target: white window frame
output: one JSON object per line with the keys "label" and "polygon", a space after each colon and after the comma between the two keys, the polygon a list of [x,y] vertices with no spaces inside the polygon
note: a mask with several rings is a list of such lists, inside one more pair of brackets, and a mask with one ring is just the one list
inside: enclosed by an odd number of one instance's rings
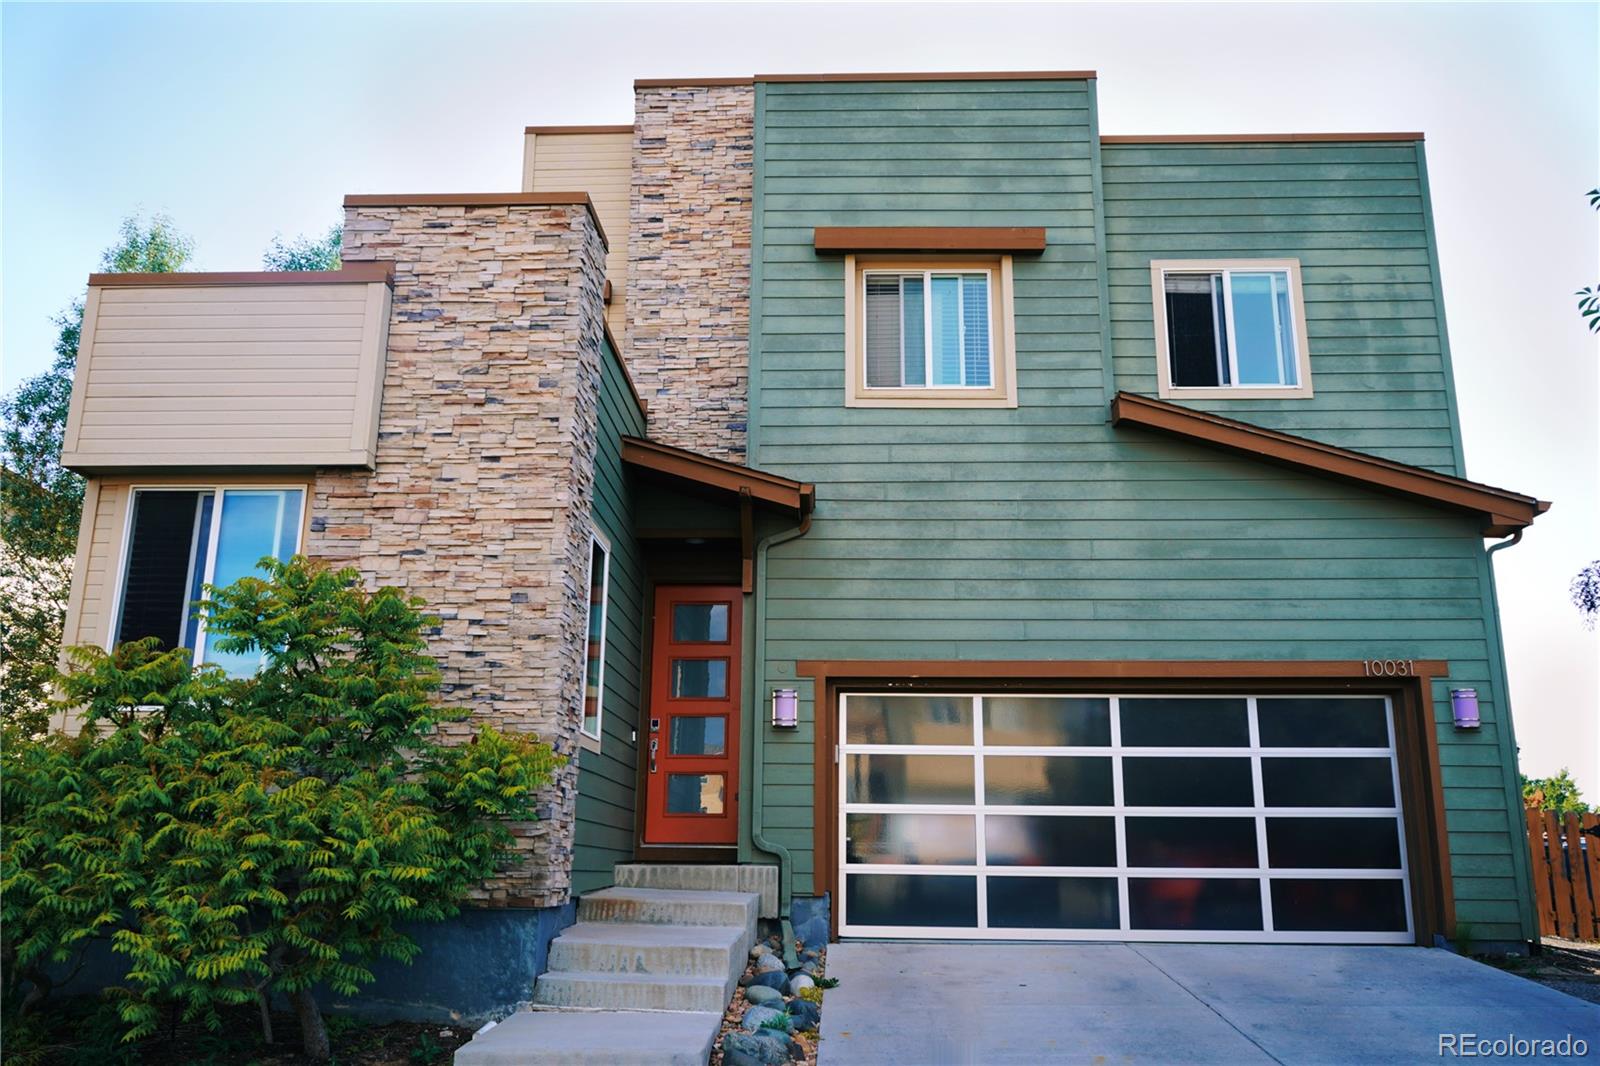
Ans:
{"label": "white window frame", "polygon": [[[612,556],[611,541],[597,529],[591,533],[589,558],[585,570],[585,585],[586,606],[584,622],[584,653],[580,678],[579,722],[580,742],[585,747],[598,752],[603,742],[604,678],[607,653],[607,630],[610,601],[609,588],[609,568]],[[599,665],[596,675],[597,699],[593,733],[585,729],[588,689],[588,651],[589,635],[592,628],[594,605],[592,592],[594,587],[593,572],[594,549],[597,544],[603,552],[601,580],[601,613],[598,637],[599,653]]]}
{"label": "white window frame", "polygon": [[[850,407],[939,407],[1016,408],[1017,402],[1012,256],[970,255],[920,256],[845,255],[845,406]],[[918,274],[930,279],[925,282],[924,305],[925,382],[933,381],[931,318],[931,274],[984,274],[988,280],[990,385],[935,386],[931,385],[870,386],[866,385],[866,326],[865,303],[866,282],[868,274]],[[902,331],[902,378],[904,336]]]}
{"label": "white window frame", "polygon": [[[1296,258],[1277,259],[1152,260],[1150,266],[1153,299],[1158,397],[1166,399],[1309,399],[1313,397],[1310,357],[1306,326],[1300,261]],[[1173,384],[1165,294],[1165,275],[1194,273],[1221,274],[1223,279],[1223,301],[1229,317],[1226,345],[1230,384],[1213,386],[1181,386]],[[1289,333],[1295,346],[1296,385],[1238,385],[1236,341],[1232,320],[1232,275],[1236,273],[1284,273],[1288,275],[1290,328]],[[1286,368],[1280,355],[1280,377]]]}
{"label": "white window frame", "polygon": [[[964,314],[965,308],[965,286],[959,283],[963,276],[983,276],[986,290],[992,294],[995,290],[993,269],[985,267],[946,268],[944,269],[924,268],[920,270],[906,269],[867,268],[861,271],[864,292],[874,275],[892,277],[898,280],[902,312],[901,320],[899,368],[902,380],[899,386],[875,386],[863,380],[863,388],[871,392],[896,392],[908,389],[951,389],[992,390],[996,374],[995,357],[995,317],[992,297],[988,304],[985,326],[988,342],[989,385],[967,384],[966,334]],[[934,377],[934,352],[932,283],[935,276],[957,277],[958,367],[963,381],[958,384],[932,384]],[[911,276],[921,276],[923,283],[923,385],[904,383],[906,352],[903,319],[904,279]],[[866,316],[863,316],[863,358],[866,350]]]}
{"label": "white window frame", "polygon": [[[299,513],[295,522],[296,540],[291,556],[302,552],[305,542],[307,518],[312,487],[307,483],[194,482],[160,483],[162,482],[127,484],[122,520],[123,525],[114,585],[109,629],[103,646],[108,653],[115,650],[120,632],[137,497],[140,492],[179,492],[212,493],[214,498],[211,527],[208,533],[206,572],[202,580],[202,604],[209,599],[203,588],[213,583],[224,493],[246,491],[271,492],[300,491]],[[208,613],[202,609],[198,616],[192,660],[197,667],[204,662]],[[185,605],[190,604],[186,593],[193,585],[193,565],[198,528],[191,538],[190,560],[185,579]],[[189,617],[186,609],[179,630],[180,635],[186,630]]]}
{"label": "white window frame", "polygon": [[[1372,692],[1347,695],[1315,694],[1328,699],[1384,699],[1388,746],[1364,748],[1262,747],[1257,712],[1258,699],[1303,698],[1308,694],[1289,691],[1252,694],[1149,692],[1107,693],[1082,692],[988,693],[899,690],[841,694],[836,709],[840,741],[837,765],[837,911],[840,937],[961,940],[1064,940],[1291,943],[1414,944],[1413,906],[1393,701]],[[1400,880],[1407,928],[1402,932],[1281,931],[1273,929],[1271,884],[1274,879]],[[1142,877],[1258,879],[1264,928],[1258,930],[1204,930],[1132,929],[1128,880]],[[988,928],[986,880],[990,876],[1094,877],[1117,880],[1119,927],[1112,929]],[[1397,828],[1400,866],[1396,869],[1272,868],[1265,835],[1268,817],[1351,817],[1394,818]],[[1089,867],[988,866],[984,817],[991,815],[1094,815],[1114,818],[1117,865]],[[849,917],[848,876],[876,874],[948,874],[974,878],[977,895],[976,927],[928,927],[853,925]],[[1126,820],[1127,816],[1254,818],[1258,861],[1256,867],[1133,867],[1127,862]],[[1274,807],[1264,805],[1262,759],[1283,756],[1389,758],[1394,805],[1388,808]],[[1123,757],[1169,756],[1250,758],[1254,803],[1248,807],[1150,807],[1125,805],[1123,791]],[[955,814],[975,817],[975,863],[959,865],[848,863],[848,815],[862,813]],[[1007,755],[1095,756],[1112,758],[1113,802],[1108,806],[998,805],[985,802],[984,757]],[[1020,746],[983,744],[982,700],[992,695],[1107,699],[1110,703],[1110,743],[1104,746]],[[1174,698],[1248,700],[1249,745],[1228,747],[1123,747],[1118,700],[1126,698]],[[971,755],[974,763],[974,804],[903,803],[885,804],[849,802],[847,774],[850,754]],[[845,716],[851,696],[911,695],[972,701],[973,744],[849,744]]]}

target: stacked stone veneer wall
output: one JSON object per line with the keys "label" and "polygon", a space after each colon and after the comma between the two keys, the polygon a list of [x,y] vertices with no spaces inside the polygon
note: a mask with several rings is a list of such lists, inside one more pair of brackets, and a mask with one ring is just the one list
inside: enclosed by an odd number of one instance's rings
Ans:
{"label": "stacked stone veneer wall", "polygon": [[[319,471],[311,515],[309,554],[358,569],[369,583],[398,586],[421,598],[441,622],[430,643],[444,674],[443,700],[470,711],[475,721],[537,734],[569,757],[577,751],[602,332],[604,242],[584,206],[360,206],[346,209],[344,261],[391,261],[395,285],[374,472]],[[539,822],[515,827],[520,861],[479,893],[483,902],[523,906],[560,905],[568,896],[576,789],[576,762],[560,770],[540,802]]]}
{"label": "stacked stone veneer wall", "polygon": [[754,88],[747,86],[637,88],[632,169],[625,348],[628,366],[649,407],[648,424],[651,438],[737,463],[745,460],[749,353],[749,302],[753,180]]}

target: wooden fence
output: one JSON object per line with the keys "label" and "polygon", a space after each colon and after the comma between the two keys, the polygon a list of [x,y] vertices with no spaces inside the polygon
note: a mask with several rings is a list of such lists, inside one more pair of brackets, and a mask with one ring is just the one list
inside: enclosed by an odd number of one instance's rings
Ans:
{"label": "wooden fence", "polygon": [[1534,898],[1541,935],[1583,940],[1600,940],[1600,823],[1600,814],[1561,814],[1529,808],[1525,812],[1532,867]]}

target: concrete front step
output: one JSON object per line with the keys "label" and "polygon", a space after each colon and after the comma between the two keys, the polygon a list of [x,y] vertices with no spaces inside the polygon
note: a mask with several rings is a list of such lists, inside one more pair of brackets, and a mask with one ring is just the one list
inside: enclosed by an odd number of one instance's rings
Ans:
{"label": "concrete front step", "polygon": [[561,932],[551,945],[548,969],[559,972],[585,972],[663,974],[737,979],[744,966],[749,948],[749,932],[744,926],[692,926],[652,925],[634,922],[599,922],[581,921]]}
{"label": "concrete front step", "polygon": [[759,915],[764,918],[778,918],[778,867],[770,865],[636,863],[618,863],[614,869],[616,884],[621,887],[714,891],[756,892],[761,896]]}
{"label": "concrete front step", "polygon": [[532,1002],[539,1006],[594,1008],[611,1010],[705,1012],[723,1013],[728,1002],[737,977],[664,974],[548,971],[537,979]]}
{"label": "concrete front step", "polygon": [[754,927],[759,907],[759,897],[756,893],[632,888],[615,887],[584,894],[579,901],[578,921],[607,922],[630,922],[660,925],[722,926]]}
{"label": "concrete front step", "polygon": [[580,1011],[539,1011],[516,1013],[454,1052],[454,1066],[705,1066],[721,1026],[722,1007],[712,1012]]}

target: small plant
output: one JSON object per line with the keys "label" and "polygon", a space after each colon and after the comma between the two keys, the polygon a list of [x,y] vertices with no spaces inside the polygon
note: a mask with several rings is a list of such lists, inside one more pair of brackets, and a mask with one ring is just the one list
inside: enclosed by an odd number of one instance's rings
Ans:
{"label": "small plant", "polygon": [[766,1029],[780,1030],[786,1032],[788,1031],[792,1022],[790,1015],[786,1012],[764,1019],[760,1024],[759,1028]]}
{"label": "small plant", "polygon": [[822,976],[818,976],[813,979],[817,987],[823,989],[830,989],[836,987],[839,983],[840,979]]}
{"label": "small plant", "polygon": [[797,994],[800,999],[807,1001],[819,1006],[823,1003],[824,992],[822,986],[818,985],[817,986],[802,988]]}
{"label": "small plant", "polygon": [[424,1032],[420,1036],[419,1042],[409,1053],[410,1060],[420,1066],[428,1066],[441,1060],[445,1049],[435,1041],[429,1034]]}

